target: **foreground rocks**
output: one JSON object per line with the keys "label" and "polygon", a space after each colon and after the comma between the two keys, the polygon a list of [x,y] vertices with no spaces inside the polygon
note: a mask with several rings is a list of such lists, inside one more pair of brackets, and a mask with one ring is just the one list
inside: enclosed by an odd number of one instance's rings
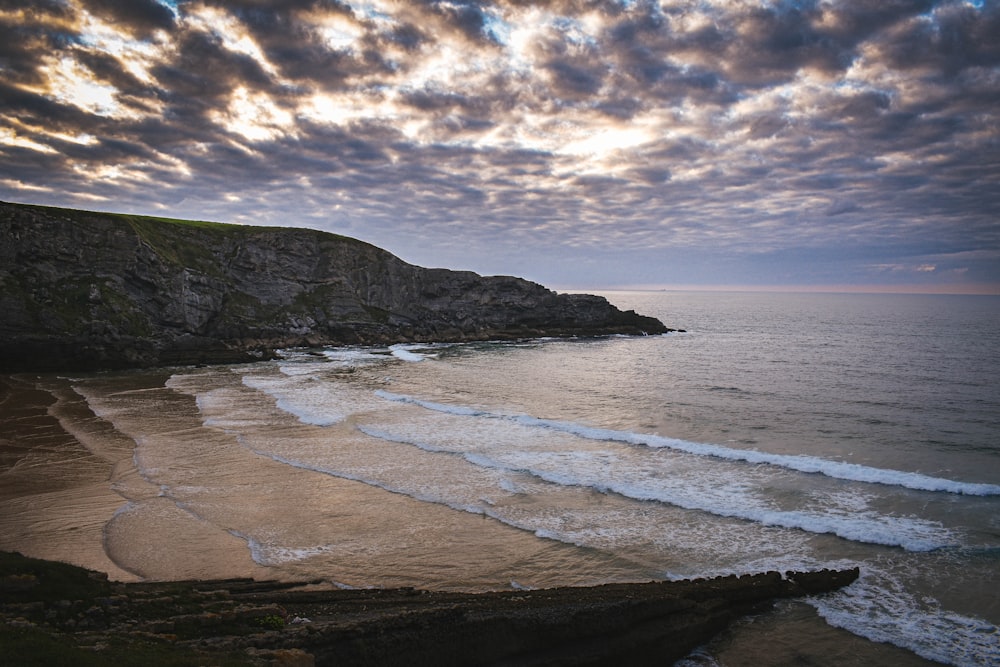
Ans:
{"label": "foreground rocks", "polygon": [[308,229],[255,227],[90,212],[0,202],[0,345],[0,371],[43,370],[82,370],[196,363],[232,363],[269,356],[274,348],[336,344],[377,344],[428,340],[444,342],[547,336],[584,336],[618,334],[656,334],[669,331],[659,320],[619,310],[598,296],[558,294],[524,279],[415,267],[383,250],[354,239]]}
{"label": "foreground rocks", "polygon": [[762,574],[701,580],[472,594],[412,590],[332,590],[321,585],[242,580],[124,584],[111,583],[98,574],[74,567],[0,552],[0,650],[17,664],[121,664],[124,657],[128,664],[385,665],[530,665],[671,664],[742,616],[768,609],[776,599],[825,593],[850,584],[858,577],[858,570]]}

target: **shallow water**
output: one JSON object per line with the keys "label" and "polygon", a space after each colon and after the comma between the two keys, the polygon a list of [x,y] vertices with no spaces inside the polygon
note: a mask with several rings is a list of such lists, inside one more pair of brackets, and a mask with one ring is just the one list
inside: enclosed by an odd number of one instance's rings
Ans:
{"label": "shallow water", "polygon": [[[860,564],[863,578],[842,593],[782,607],[773,614],[742,624],[689,660],[730,664],[778,664],[807,659],[813,664],[921,664],[922,658],[964,666],[1000,661],[1000,607],[990,585],[1000,569],[1000,389],[1000,300],[986,296],[609,293],[615,305],[652,314],[689,333],[637,338],[289,351],[281,361],[238,366],[64,378],[20,376],[18,386],[48,393],[48,413],[69,436],[32,449],[22,435],[6,439],[0,546],[68,560],[69,545],[101,539],[75,558],[121,578],[263,577],[324,578],[343,586],[408,586],[469,590],[587,584]],[[28,433],[14,420],[9,432]]]}

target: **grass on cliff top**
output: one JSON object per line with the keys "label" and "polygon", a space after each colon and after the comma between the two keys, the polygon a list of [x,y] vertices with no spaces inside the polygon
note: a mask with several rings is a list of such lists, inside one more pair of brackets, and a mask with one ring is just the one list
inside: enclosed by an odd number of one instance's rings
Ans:
{"label": "grass on cliff top", "polygon": [[265,229],[274,230],[283,228],[274,226],[255,226],[197,220],[193,220],[143,215],[117,213],[30,204],[4,202],[11,206],[35,210],[49,214],[67,217],[73,220],[79,220],[85,217],[100,216],[122,220],[129,223],[136,222],[160,223],[221,232],[231,231],[235,229],[252,229],[256,230]]}
{"label": "grass on cliff top", "polygon": [[[175,263],[204,271],[210,274],[219,272],[216,266],[220,257],[212,253],[222,248],[215,242],[225,240],[236,241],[260,232],[283,232],[313,235],[318,243],[323,238],[367,246],[371,244],[353,238],[325,231],[308,228],[237,224],[154,216],[106,212],[18,203],[0,202],[9,206],[36,211],[48,215],[82,223],[95,217],[118,221],[129,227],[163,258]],[[235,244],[229,244],[230,253],[235,251]]]}
{"label": "grass on cliff top", "polygon": [[118,213],[9,202],[0,202],[0,204],[35,210],[53,215],[60,215],[75,220],[80,220],[86,217],[98,216],[121,220],[134,227],[138,226],[146,230],[152,226],[167,225],[172,227],[206,231],[223,234],[235,234],[264,231],[299,230],[335,237],[340,239],[364,243],[363,241],[331,232],[304,227],[229,223],[134,214]]}

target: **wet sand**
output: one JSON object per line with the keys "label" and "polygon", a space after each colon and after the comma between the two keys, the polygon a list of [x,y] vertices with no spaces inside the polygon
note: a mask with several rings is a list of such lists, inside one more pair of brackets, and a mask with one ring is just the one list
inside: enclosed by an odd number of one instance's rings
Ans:
{"label": "wet sand", "polygon": [[110,480],[116,463],[95,455],[64,429],[59,419],[52,414],[57,399],[50,393],[36,389],[32,384],[20,378],[0,378],[0,528],[0,549],[16,549],[25,554],[68,562],[104,572],[116,580],[135,580],[134,575],[120,568],[107,557],[103,547],[103,528],[125,500],[111,489]]}
{"label": "wet sand", "polygon": [[[253,562],[242,539],[206,527],[166,499],[159,498],[159,490],[140,477],[131,462],[135,443],[89,410],[84,399],[72,390],[69,380],[55,376],[21,376],[0,377],[0,550],[16,551],[28,556],[56,560],[106,573],[112,580],[125,582],[151,578],[180,579],[191,573],[212,577],[266,577],[267,571]],[[209,552],[216,552],[217,569],[206,568],[204,562],[186,564],[156,530],[145,529],[158,524],[172,524],[171,533],[183,534]],[[145,536],[132,542],[132,556],[141,556],[148,568],[141,574],[129,567],[130,555],[112,557],[108,552],[109,531],[125,531],[138,520]],[[135,376],[140,385],[158,382],[148,375]]]}

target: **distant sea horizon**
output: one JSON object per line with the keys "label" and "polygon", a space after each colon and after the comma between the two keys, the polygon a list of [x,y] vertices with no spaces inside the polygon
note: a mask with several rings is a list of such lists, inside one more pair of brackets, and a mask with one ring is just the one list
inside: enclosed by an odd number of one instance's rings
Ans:
{"label": "distant sea horizon", "polygon": [[1000,296],[1000,284],[992,284],[892,285],[881,284],[859,285],[754,285],[735,284],[727,285],[639,284],[634,285],[581,287],[577,285],[552,283],[552,289],[562,292],[577,293],[654,292],[702,292],[773,293],[796,294],[822,293],[841,294],[898,294],[976,296]]}

